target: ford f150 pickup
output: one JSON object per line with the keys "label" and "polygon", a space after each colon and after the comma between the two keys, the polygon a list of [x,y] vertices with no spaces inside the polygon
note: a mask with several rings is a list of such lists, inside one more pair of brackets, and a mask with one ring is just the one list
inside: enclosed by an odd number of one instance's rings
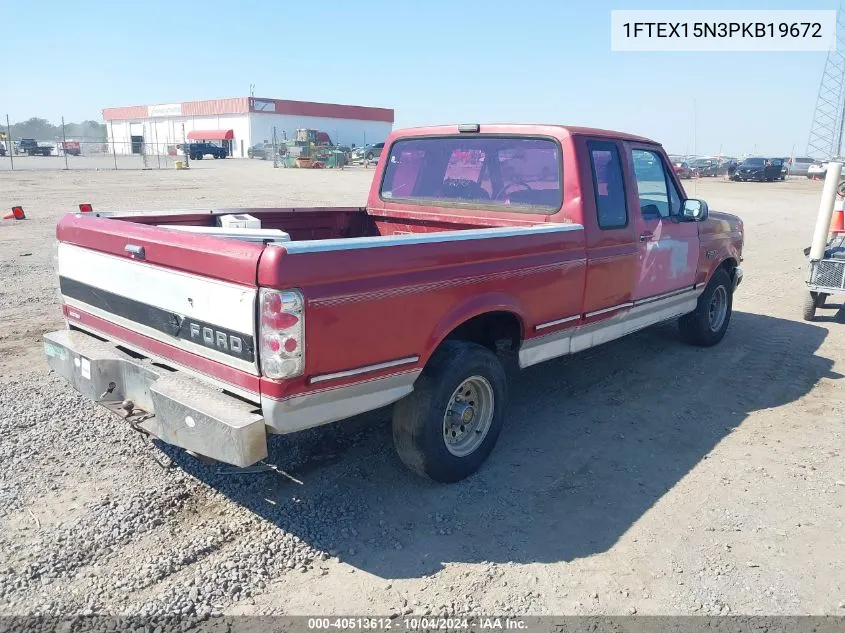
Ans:
{"label": "ford f150 pickup", "polygon": [[[456,481],[475,471],[488,456],[507,418],[507,371],[584,350],[660,322],[678,318],[681,338],[700,347],[718,344],[730,324],[733,292],[742,279],[743,223],[733,215],[709,211],[706,202],[688,198],[662,146],[643,137],[603,130],[549,125],[471,125],[396,130],[388,139],[365,208],[224,209],[175,215],[68,213],[57,224],[57,265],[67,329],[44,335],[48,363],[84,395],[107,406],[135,428],[191,453],[244,467],[267,457],[267,435],[291,433],[393,404],[393,441],[403,462],[413,470],[440,482]],[[223,220],[232,216],[253,222],[236,226]]]}

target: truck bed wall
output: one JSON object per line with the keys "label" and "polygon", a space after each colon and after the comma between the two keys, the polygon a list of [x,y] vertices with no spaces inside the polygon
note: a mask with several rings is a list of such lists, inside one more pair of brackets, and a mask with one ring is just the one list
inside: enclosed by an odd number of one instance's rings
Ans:
{"label": "truck bed wall", "polygon": [[215,226],[217,216],[229,213],[249,214],[260,219],[264,229],[280,229],[288,233],[293,241],[365,237],[457,230],[465,230],[504,225],[493,221],[471,218],[453,219],[432,214],[403,217],[374,213],[362,208],[353,207],[327,208],[306,208],[254,209],[247,208],[214,210],[207,213],[191,213],[175,215],[146,215],[128,216],[120,219],[150,225]]}

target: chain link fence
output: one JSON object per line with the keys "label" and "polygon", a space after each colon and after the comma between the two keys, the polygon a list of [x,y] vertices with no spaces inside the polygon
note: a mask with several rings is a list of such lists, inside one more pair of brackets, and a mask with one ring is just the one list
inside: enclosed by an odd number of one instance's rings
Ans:
{"label": "chain link fence", "polygon": [[0,171],[45,170],[170,169],[174,168],[177,161],[185,161],[182,143],[115,143],[102,140],[76,139],[44,141],[37,139],[33,145],[30,139],[12,139],[0,138]]}
{"label": "chain link fence", "polygon": [[[149,141],[140,137],[127,140],[110,141],[106,138],[73,137],[68,134],[64,124],[53,127],[54,133],[51,138],[25,138],[13,133],[14,126],[10,126],[6,117],[5,125],[0,130],[0,171],[66,170],[173,169],[177,162],[187,162],[191,157],[185,157],[183,139],[153,139]],[[203,158],[213,158],[212,153]]]}
{"label": "chain link fence", "polygon": [[[0,130],[0,171],[77,170],[137,170],[174,169],[178,163],[188,164],[199,160],[210,161],[229,157],[238,150],[231,140],[198,143],[177,138],[148,138],[138,136],[112,141],[106,138],[74,137],[66,134],[65,126],[52,126],[52,138],[43,138],[49,135],[43,132],[40,138],[27,138],[14,134],[15,127],[7,125]],[[354,163],[352,147],[320,145],[313,139],[289,140],[285,134],[274,127],[269,139],[246,148],[245,158],[272,161],[273,167],[302,168],[343,168]],[[372,162],[361,159],[366,168]],[[201,146],[206,151],[202,154],[197,154]],[[186,144],[190,146],[186,156]],[[178,137],[185,135],[176,131]]]}

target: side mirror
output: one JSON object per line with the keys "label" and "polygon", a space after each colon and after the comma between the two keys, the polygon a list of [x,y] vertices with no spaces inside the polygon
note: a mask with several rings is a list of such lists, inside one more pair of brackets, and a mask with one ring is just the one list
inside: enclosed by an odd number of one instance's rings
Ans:
{"label": "side mirror", "polygon": [[682,208],[682,216],[685,220],[694,221],[702,221],[708,217],[709,211],[707,203],[705,201],[696,199],[688,199],[684,201]]}

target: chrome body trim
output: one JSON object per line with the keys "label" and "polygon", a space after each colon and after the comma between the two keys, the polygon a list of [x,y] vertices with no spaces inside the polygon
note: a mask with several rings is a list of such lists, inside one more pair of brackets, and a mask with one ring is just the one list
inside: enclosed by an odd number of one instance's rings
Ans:
{"label": "chrome body trim", "polygon": [[634,305],[634,302],[624,302],[626,303],[619,304],[615,306],[605,308],[587,313],[583,317],[588,318],[615,311],[631,307]]}
{"label": "chrome body trim", "polygon": [[261,406],[268,432],[279,434],[290,433],[326,424],[385,406],[393,403],[412,392],[414,382],[423,370],[416,369],[374,379],[367,380],[349,385],[313,391],[280,400],[262,395]]}
{"label": "chrome body trim", "polygon": [[654,302],[663,299],[683,294],[689,292],[694,291],[696,287],[688,287],[660,294],[642,298],[634,301],[634,305],[636,306]]}
{"label": "chrome body trim", "polygon": [[581,351],[621,337],[660,322],[678,317],[695,310],[699,296],[703,290],[690,289],[681,293],[633,306],[630,310],[613,315],[600,321],[567,329],[525,341],[519,351],[519,366],[523,368],[557,357]]}
{"label": "chrome body trim", "polygon": [[367,236],[367,237],[293,241],[277,246],[285,249],[289,255],[322,252],[421,244],[426,243],[439,243],[483,239],[502,238],[584,230],[581,224],[543,223],[523,227],[499,227],[426,233],[416,233],[388,236]]}
{"label": "chrome body trim", "polygon": [[574,315],[572,316],[566,317],[559,319],[539,324],[535,326],[535,330],[540,330],[570,322],[580,319],[582,317],[579,315]]}
{"label": "chrome body trim", "polygon": [[419,361],[420,356],[412,356],[404,358],[370,365],[343,371],[313,376],[310,378],[309,383],[314,384],[348,377],[395,367],[408,364],[413,364]]}

